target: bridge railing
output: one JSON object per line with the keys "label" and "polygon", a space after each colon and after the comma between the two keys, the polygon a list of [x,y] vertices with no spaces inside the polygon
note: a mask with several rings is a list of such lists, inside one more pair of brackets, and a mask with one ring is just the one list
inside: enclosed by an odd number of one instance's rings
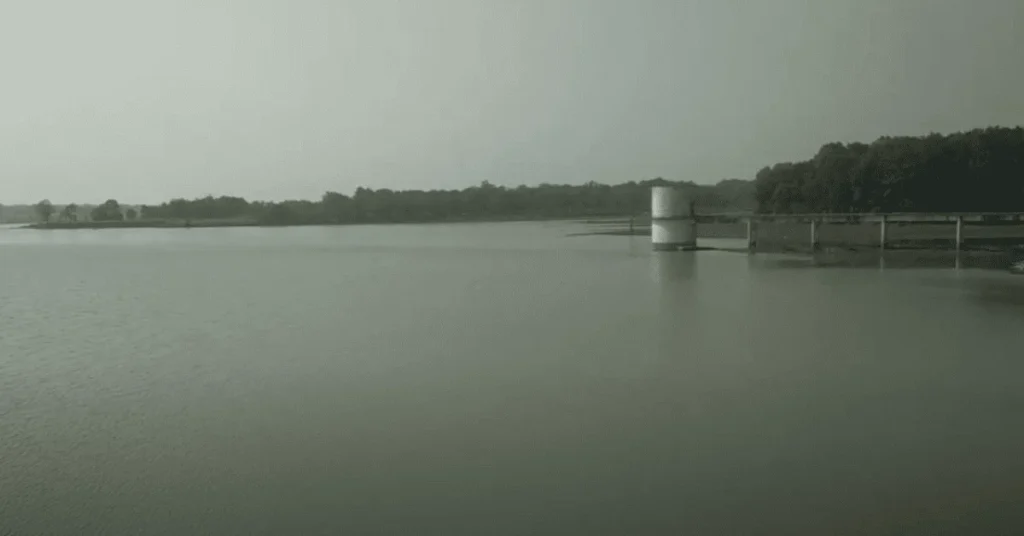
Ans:
{"label": "bridge railing", "polygon": [[[951,244],[958,252],[965,244],[965,227],[971,230],[971,240],[986,240],[1002,244],[1017,243],[1024,244],[1024,212],[933,212],[843,213],[798,213],[776,214],[744,212],[721,212],[717,213],[699,213],[694,216],[698,224],[745,224],[748,247],[755,249],[759,243],[790,244],[804,244],[814,250],[821,247],[823,230],[826,242],[839,246],[872,246],[884,249],[888,246],[915,244],[933,247],[945,247]],[[637,227],[647,224],[647,214],[635,219]]]}
{"label": "bridge railing", "polygon": [[714,220],[719,219],[728,219],[736,221],[795,221],[808,222],[814,220],[821,222],[879,222],[883,221],[894,222],[918,222],[922,223],[933,222],[955,222],[959,220],[973,222],[1024,221],[1024,212],[927,212],[845,213],[762,213],[740,212],[723,212],[719,213],[697,213],[698,219]]}

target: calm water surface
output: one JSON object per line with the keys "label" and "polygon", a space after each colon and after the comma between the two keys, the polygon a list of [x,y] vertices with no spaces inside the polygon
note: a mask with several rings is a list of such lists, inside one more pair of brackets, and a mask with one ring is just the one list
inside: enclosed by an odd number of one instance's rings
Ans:
{"label": "calm water surface", "polygon": [[643,237],[566,237],[577,225],[519,224],[259,229],[56,231],[0,230],[0,534],[418,534],[441,535],[540,534],[1012,534],[1024,528],[1024,277],[974,270],[817,269],[798,259],[717,252],[653,255]]}

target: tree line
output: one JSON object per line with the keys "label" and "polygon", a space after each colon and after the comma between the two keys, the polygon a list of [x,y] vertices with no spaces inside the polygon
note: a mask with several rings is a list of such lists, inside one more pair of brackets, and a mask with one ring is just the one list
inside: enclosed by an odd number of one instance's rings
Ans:
{"label": "tree line", "polygon": [[[134,220],[138,217],[138,211],[132,207],[123,208],[115,199],[109,199],[100,205],[93,207],[87,212],[89,220],[98,222]],[[75,203],[69,203],[58,210],[56,206],[46,198],[34,205],[33,209],[40,222],[50,222],[56,214],[58,222],[76,222],[80,220],[80,206]]]}
{"label": "tree line", "polygon": [[39,220],[76,221],[87,218],[94,221],[151,220],[226,220],[273,225],[466,221],[567,218],[640,215],[649,212],[651,186],[674,185],[689,189],[698,212],[828,213],[899,212],[1011,212],[1024,210],[1024,128],[991,127],[946,135],[936,134],[917,137],[883,137],[871,143],[829,143],[822,146],[814,157],[805,161],[780,163],[759,170],[753,181],[727,179],[710,186],[656,179],[608,185],[591,182],[581,185],[497,186],[487,182],[460,190],[402,190],[359,188],[351,195],[328,191],[319,200],[253,201],[231,196],[175,199],[159,204],[125,208],[112,198],[83,214],[74,203],[59,210],[45,199],[33,207]]}
{"label": "tree line", "polygon": [[[329,191],[318,200],[290,200],[278,202],[252,201],[232,196],[210,196],[194,199],[175,199],[156,205],[141,205],[136,215],[134,209],[123,210],[113,198],[92,209],[88,216],[91,221],[152,220],[176,220],[180,221],[227,220],[273,225],[428,222],[544,219],[639,215],[650,210],[650,187],[657,185],[677,185],[690,190],[698,209],[712,212],[753,210],[753,189],[750,181],[727,179],[713,185],[698,185],[691,182],[674,182],[658,178],[612,185],[591,182],[581,185],[550,185],[507,187],[494,185],[486,181],[479,185],[459,190],[402,190],[358,188],[352,195]],[[35,205],[41,221],[49,221],[57,211],[47,200]],[[60,220],[75,221],[77,217],[61,213]]]}
{"label": "tree line", "polygon": [[1024,128],[991,127],[946,135],[934,134],[918,137],[882,137],[872,143],[830,143],[822,146],[814,157],[806,161],[780,163],[760,170],[753,181],[758,211],[767,213],[950,212],[1005,212],[1024,211]]}
{"label": "tree line", "polygon": [[239,197],[208,197],[192,200],[176,199],[160,205],[140,207],[142,218],[187,219],[252,219],[265,224],[311,224],[433,222],[590,217],[640,214],[650,209],[650,186],[658,184],[677,184],[690,189],[701,205],[710,210],[740,210],[752,208],[753,191],[749,181],[722,181],[712,186],[655,179],[649,181],[631,182],[615,185],[605,185],[592,182],[582,185],[544,185],[509,188],[484,181],[480,185],[458,190],[402,190],[358,188],[351,196],[329,190],[318,201],[294,200],[279,202],[249,202]]}

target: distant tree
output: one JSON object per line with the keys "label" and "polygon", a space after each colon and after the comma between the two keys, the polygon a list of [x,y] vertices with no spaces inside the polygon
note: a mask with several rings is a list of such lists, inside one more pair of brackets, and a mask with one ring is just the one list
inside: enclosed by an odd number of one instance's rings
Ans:
{"label": "distant tree", "polygon": [[343,223],[353,221],[356,219],[355,207],[352,200],[349,196],[335,192],[329,191],[322,196],[320,204],[324,222],[329,223]]}
{"label": "distant tree", "polygon": [[74,203],[70,203],[64,207],[61,211],[58,218],[62,221],[66,221],[71,222],[77,221],[78,217],[77,211],[78,209],[78,205]]}
{"label": "distant tree", "polygon": [[137,219],[138,213],[135,208],[129,208],[124,212],[125,219],[130,220],[128,221],[133,221]]}
{"label": "distant tree", "polygon": [[296,218],[294,210],[286,203],[271,203],[267,208],[265,212],[260,219],[261,223],[269,225],[284,225],[294,223]]}
{"label": "distant tree", "polygon": [[49,222],[50,219],[55,211],[53,204],[48,199],[44,199],[34,205],[34,209],[40,220],[44,222]]}
{"label": "distant tree", "polygon": [[91,212],[91,219],[94,221],[121,221],[124,219],[124,215],[121,211],[119,203],[113,199],[109,199],[102,204],[94,208]]}
{"label": "distant tree", "polygon": [[760,212],[880,212],[911,211],[926,212],[1017,211],[1024,207],[1024,128],[991,127],[947,135],[933,134],[917,137],[882,137],[870,144],[856,143],[830,143],[823,145],[813,158],[803,162],[775,164],[758,172],[754,182],[757,207]]}

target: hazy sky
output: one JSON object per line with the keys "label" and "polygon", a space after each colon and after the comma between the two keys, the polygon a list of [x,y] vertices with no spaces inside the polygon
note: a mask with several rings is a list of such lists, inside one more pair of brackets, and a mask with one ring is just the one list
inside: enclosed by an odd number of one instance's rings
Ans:
{"label": "hazy sky", "polygon": [[614,182],[655,177],[711,182],[728,177],[750,178],[764,164],[809,157],[827,141],[870,141],[882,134],[915,134],[1024,123],[1024,0],[130,0],[1,0],[0,13],[0,202],[97,202],[112,196],[127,202],[153,202],[176,196],[232,194],[255,198],[317,197],[327,189],[349,193],[357,186],[400,188],[462,187],[485,180],[504,185],[589,181]]}

